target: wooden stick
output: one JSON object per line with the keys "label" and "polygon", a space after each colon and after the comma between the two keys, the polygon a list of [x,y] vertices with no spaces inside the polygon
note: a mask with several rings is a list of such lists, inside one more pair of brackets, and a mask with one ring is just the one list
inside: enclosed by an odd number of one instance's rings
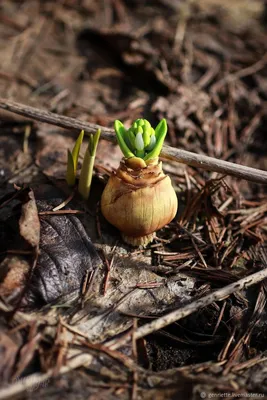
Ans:
{"label": "wooden stick", "polygon": [[[34,373],[25,377],[20,378],[16,381],[8,386],[0,389],[0,400],[7,400],[17,398],[21,398],[21,395],[26,393],[35,391],[48,386],[51,382],[54,376],[54,368],[53,368],[44,373]],[[62,366],[59,371],[58,375],[62,375],[80,367],[91,363],[93,358],[90,354],[86,354],[86,353],[75,356],[68,362],[66,366]]]}
{"label": "wooden stick", "polygon": [[[240,179],[245,179],[256,183],[267,184],[267,171],[257,169],[202,155],[175,148],[165,145],[162,150],[161,157],[170,160],[176,161],[195,167],[219,173],[225,175],[231,175]],[[4,99],[0,99],[0,108],[32,119],[64,128],[79,131],[84,130],[88,133],[95,133],[100,128],[102,138],[115,143],[116,141],[113,129],[103,127],[99,125],[86,122],[47,111]]]}

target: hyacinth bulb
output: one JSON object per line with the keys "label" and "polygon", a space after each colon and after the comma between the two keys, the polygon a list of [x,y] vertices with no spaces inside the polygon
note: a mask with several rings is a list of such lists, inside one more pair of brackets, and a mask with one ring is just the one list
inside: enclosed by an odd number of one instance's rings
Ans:
{"label": "hyacinth bulb", "polygon": [[167,127],[166,120],[162,120],[154,130],[148,121],[141,119],[137,119],[128,131],[120,121],[115,121],[115,129],[119,145],[124,155],[116,172],[111,175],[102,195],[101,202],[101,210],[103,215],[109,222],[120,230],[124,241],[134,246],[145,246],[154,239],[156,231],[163,227],[171,221],[177,213],[178,201],[169,176],[165,175],[162,169],[162,164],[158,159],[167,131]]}

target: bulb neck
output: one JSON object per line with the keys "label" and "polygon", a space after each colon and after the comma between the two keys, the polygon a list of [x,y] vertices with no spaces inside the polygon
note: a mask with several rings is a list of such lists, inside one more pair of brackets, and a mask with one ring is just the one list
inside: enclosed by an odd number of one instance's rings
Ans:
{"label": "bulb neck", "polygon": [[129,244],[135,247],[139,247],[140,246],[145,247],[155,239],[156,233],[154,232],[150,234],[143,236],[136,237],[130,236],[127,235],[122,232],[121,231],[122,239],[123,239],[125,243]]}
{"label": "bulb neck", "polygon": [[123,158],[122,162],[129,168],[135,170],[139,170],[145,168],[149,165],[158,165],[159,162],[158,157],[148,160],[145,161],[145,160],[139,157],[131,157],[129,158]]}
{"label": "bulb neck", "polygon": [[[125,158],[121,160],[120,165],[115,174],[117,178],[122,180],[124,183],[132,185],[137,189],[137,188],[149,186],[155,184],[159,181],[165,178],[165,175],[162,170],[162,162],[159,162],[158,158],[156,159],[150,160],[150,164],[146,165],[140,168],[141,163],[137,165],[138,161],[135,164],[135,160]],[[136,158],[138,160],[144,161],[144,160]],[[131,164],[131,168],[129,165],[129,160]]]}

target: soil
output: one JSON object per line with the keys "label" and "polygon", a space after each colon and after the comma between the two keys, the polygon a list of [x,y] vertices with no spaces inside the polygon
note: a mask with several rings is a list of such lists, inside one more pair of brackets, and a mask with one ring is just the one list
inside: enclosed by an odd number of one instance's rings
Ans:
{"label": "soil", "polygon": [[[99,201],[109,176],[118,166],[122,155],[117,145],[101,138],[97,152],[90,201],[84,202],[65,182],[68,149],[72,149],[78,133],[0,109],[0,382],[0,399],[60,399],[194,399],[210,397],[263,397],[267,395],[267,348],[266,279],[245,285],[200,307],[159,329],[152,329],[148,335],[138,335],[142,327],[202,299],[265,269],[267,265],[267,199],[266,186],[163,159],[163,169],[171,177],[179,202],[178,212],[173,221],[158,232],[154,242],[145,248],[136,249],[123,243],[119,232],[106,221],[99,210]],[[110,128],[117,118],[129,127],[136,118],[147,118],[153,127],[164,117],[168,123],[167,143],[174,147],[263,170],[267,169],[266,125],[267,121],[267,4],[265,0],[242,1],[194,0],[109,0],[15,1],[5,0],[0,5],[0,89],[2,98]],[[56,215],[50,215],[60,203],[64,203]],[[81,152],[83,157],[86,146],[84,142]]]}

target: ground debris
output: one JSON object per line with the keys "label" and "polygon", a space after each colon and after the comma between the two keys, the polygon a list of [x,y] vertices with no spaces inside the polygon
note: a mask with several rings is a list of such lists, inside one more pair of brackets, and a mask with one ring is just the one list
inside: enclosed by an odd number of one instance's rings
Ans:
{"label": "ground debris", "polygon": [[[0,399],[19,397],[53,399],[63,397],[69,399],[196,399],[229,394],[233,397],[266,395],[266,363],[267,315],[266,311],[267,223],[267,199],[265,186],[164,160],[164,168],[171,177],[179,200],[179,210],[175,219],[156,234],[156,240],[146,249],[132,249],[122,243],[119,233],[102,218],[97,205],[107,178],[118,165],[121,155],[120,150],[104,140],[100,143],[90,200],[86,205],[61,180],[65,178],[67,149],[73,147],[77,132],[67,132],[1,111],[0,210],[1,263],[0,268],[0,374],[1,380]],[[2,96],[15,101],[108,127],[118,118],[128,126],[141,115],[148,118],[154,126],[160,118],[167,118],[169,127],[168,140],[172,146],[229,161],[266,170],[266,116],[267,78],[266,2],[259,0],[251,2],[206,0],[185,2],[162,0],[151,2],[118,0],[102,2],[90,0],[56,2],[27,0],[18,2],[8,0],[1,6],[0,29],[0,84]],[[45,189],[44,184],[49,183],[51,191],[58,194],[48,200],[36,196]],[[178,320],[167,324],[172,312],[180,313]],[[163,321],[163,327],[156,329],[156,324]]]}

